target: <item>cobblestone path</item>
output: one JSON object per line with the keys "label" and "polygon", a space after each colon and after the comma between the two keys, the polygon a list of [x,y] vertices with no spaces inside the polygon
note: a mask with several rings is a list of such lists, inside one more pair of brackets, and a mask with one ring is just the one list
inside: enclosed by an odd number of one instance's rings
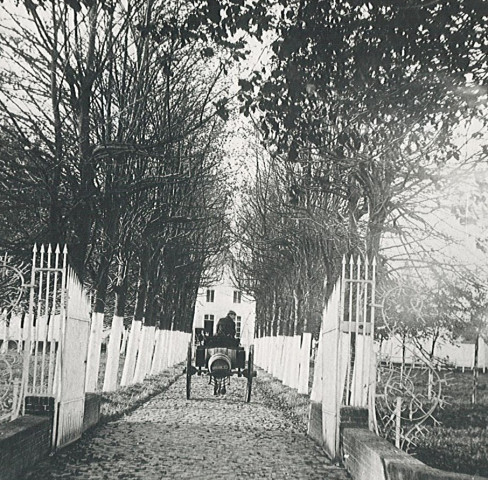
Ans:
{"label": "cobblestone path", "polygon": [[317,446],[290,422],[282,413],[267,406],[258,392],[254,391],[250,404],[243,402],[246,379],[233,378],[225,396],[214,397],[212,388],[204,377],[193,377],[191,400],[187,401],[185,395],[185,378],[181,377],[170,388],[127,416],[98,428],[78,442],[62,450],[39,465],[26,479],[146,479],[311,479],[344,480],[349,478],[343,469],[332,465]]}

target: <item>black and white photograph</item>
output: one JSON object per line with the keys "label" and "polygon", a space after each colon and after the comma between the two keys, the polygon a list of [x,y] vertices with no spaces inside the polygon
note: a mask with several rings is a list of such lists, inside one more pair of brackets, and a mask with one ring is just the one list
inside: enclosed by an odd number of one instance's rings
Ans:
{"label": "black and white photograph", "polygon": [[0,480],[264,479],[329,480],[488,480],[488,0],[0,0]]}

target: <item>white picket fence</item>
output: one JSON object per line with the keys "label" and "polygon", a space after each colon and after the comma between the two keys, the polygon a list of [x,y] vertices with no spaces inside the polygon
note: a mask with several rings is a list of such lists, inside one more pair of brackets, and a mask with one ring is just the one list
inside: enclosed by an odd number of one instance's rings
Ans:
{"label": "white picket fence", "polygon": [[[143,326],[141,321],[134,321],[130,328],[123,328],[119,319],[111,328],[108,333],[101,330],[100,321],[94,321],[92,316],[87,367],[86,392],[113,391],[119,387],[133,384],[142,381],[149,375],[154,375],[183,361],[186,357],[187,347],[192,334],[178,331],[161,330],[154,327]],[[27,328],[21,327],[21,317],[13,316],[8,327],[6,322],[0,323],[0,340],[2,344],[2,349],[6,349],[8,342],[15,342],[19,353],[27,336]],[[45,338],[48,334],[48,325],[45,317],[39,317],[37,321],[36,335],[40,338]],[[57,314],[50,323],[52,331],[48,336],[54,341],[59,341],[58,335],[60,331],[59,324],[60,319]],[[106,345],[106,359],[104,372],[99,372],[103,365],[102,345]],[[103,381],[99,381],[100,373],[103,373]]]}
{"label": "white picket fence", "polygon": [[[339,450],[339,428],[340,410],[342,406],[369,407],[374,396],[375,380],[375,355],[373,346],[375,319],[375,295],[376,261],[358,257],[342,260],[342,274],[336,283],[323,311],[321,328],[314,360],[313,380],[310,395],[310,412],[308,434],[322,444],[332,458],[337,457]],[[302,337],[276,336],[255,339],[256,353],[256,364],[261,367],[288,386],[295,388],[302,394],[309,394],[309,377],[310,373],[311,335],[305,333]]]}
{"label": "white picket fence", "polygon": [[[403,352],[403,345],[402,340],[399,336],[395,336],[382,342],[381,345],[377,344],[377,352],[382,361],[400,364],[404,360],[406,364],[412,364],[425,357],[426,353],[431,351],[431,344],[428,340],[419,342],[422,348],[422,352],[412,341],[407,341],[405,347],[405,359]],[[448,367],[465,368],[470,369],[474,368],[475,358],[475,343],[452,343],[442,340],[437,342],[434,353],[434,357],[438,360],[440,364]],[[478,345],[478,368],[486,370],[488,367],[488,346],[482,338],[479,338]]]}
{"label": "white picket fence", "polygon": [[[75,274],[68,265],[68,250],[64,248],[40,245],[33,248],[30,285],[24,285],[28,298],[28,309],[21,317],[16,310],[11,312],[7,322],[5,313],[0,310],[0,354],[4,360],[11,357],[20,358],[20,363],[16,370],[9,364],[13,372],[9,377],[9,382],[2,391],[5,395],[13,393],[12,410],[0,418],[12,420],[25,410],[25,397],[51,397],[55,398],[54,407],[53,445],[57,447],[66,445],[81,436],[83,421],[85,394],[89,392],[112,391],[120,387],[140,382],[150,375],[154,375],[183,361],[186,357],[187,347],[191,337],[190,333],[162,330],[133,321],[130,330],[123,327],[123,317],[114,316],[108,335],[103,330],[103,314],[91,314],[90,298]],[[101,347],[106,346],[104,356]]]}
{"label": "white picket fence", "polygon": [[[183,361],[186,357],[187,347],[191,337],[190,333],[178,331],[162,330],[155,327],[145,325],[140,321],[133,320],[130,329],[123,328],[123,317],[114,317],[109,334],[105,336],[103,330],[103,314],[93,314],[88,351],[86,386],[86,392],[113,391],[121,387],[141,382],[149,375],[155,375]],[[105,370],[103,374],[103,382],[99,381],[102,356],[102,344],[106,344],[106,355]]]}
{"label": "white picket fence", "polygon": [[255,361],[256,365],[262,368],[275,377],[282,381],[284,385],[295,389],[301,394],[309,394],[310,361],[311,343],[312,337],[310,333],[304,333],[303,335],[287,336],[280,335],[278,336],[254,338],[255,354]]}

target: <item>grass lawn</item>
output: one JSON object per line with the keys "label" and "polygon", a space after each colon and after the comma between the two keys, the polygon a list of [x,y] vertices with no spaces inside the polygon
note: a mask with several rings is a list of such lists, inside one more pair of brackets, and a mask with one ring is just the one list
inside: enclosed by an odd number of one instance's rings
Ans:
{"label": "grass lawn", "polygon": [[472,381],[472,371],[451,371],[446,374],[446,382],[445,389],[448,403],[435,413],[435,417],[442,423],[438,426],[429,426],[427,434],[419,443],[413,453],[418,458],[428,465],[445,470],[475,475],[488,476],[488,373],[480,373],[477,403],[471,405]]}
{"label": "grass lawn", "polygon": [[289,419],[293,422],[294,426],[300,430],[306,431],[308,423],[309,405],[310,400],[308,395],[302,395],[298,394],[297,390],[288,387],[282,384],[282,382],[271,375],[264,370],[258,367],[258,373],[256,378],[253,382],[253,389],[259,390],[262,393],[266,403],[273,407],[278,409],[285,413]]}

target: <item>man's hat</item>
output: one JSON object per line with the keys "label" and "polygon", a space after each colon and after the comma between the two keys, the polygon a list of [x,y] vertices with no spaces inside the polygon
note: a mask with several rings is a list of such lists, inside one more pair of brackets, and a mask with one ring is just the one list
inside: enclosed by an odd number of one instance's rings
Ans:
{"label": "man's hat", "polygon": [[236,313],[232,310],[230,310],[227,315],[236,315]]}

